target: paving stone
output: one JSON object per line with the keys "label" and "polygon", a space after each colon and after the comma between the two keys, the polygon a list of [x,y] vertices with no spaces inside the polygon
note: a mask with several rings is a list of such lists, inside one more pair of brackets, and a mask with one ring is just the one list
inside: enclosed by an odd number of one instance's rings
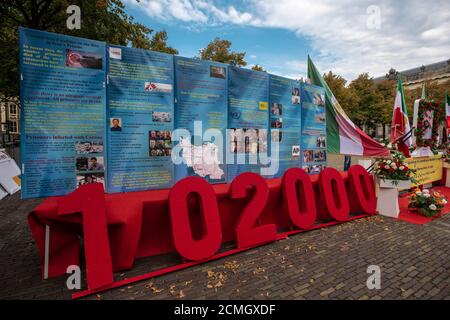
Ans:
{"label": "paving stone", "polygon": [[[450,213],[424,226],[416,225],[379,216],[370,217],[318,230],[306,232],[292,236],[285,240],[276,242],[228,257],[133,284],[128,288],[117,288],[85,299],[179,299],[180,289],[186,297],[182,299],[348,299],[450,299],[450,278],[449,274],[450,248],[450,233],[442,231],[443,223],[450,225]],[[41,281],[39,256],[26,221],[27,214],[43,200],[20,200],[20,193],[3,199],[0,203],[0,299],[70,299],[72,292],[65,287],[65,276]],[[177,264],[181,260],[174,254],[170,255],[138,259],[131,270],[115,274],[115,279],[129,278],[155,269]],[[381,266],[381,290],[369,290],[365,284],[369,275],[366,271],[370,264]],[[207,271],[222,272],[226,278],[220,286],[211,289],[207,287],[209,280]],[[237,263],[238,267],[232,270],[225,268],[227,262]],[[254,273],[259,268],[265,269],[260,273]],[[151,287],[161,291],[154,292]],[[432,226],[439,225],[441,230]]]}

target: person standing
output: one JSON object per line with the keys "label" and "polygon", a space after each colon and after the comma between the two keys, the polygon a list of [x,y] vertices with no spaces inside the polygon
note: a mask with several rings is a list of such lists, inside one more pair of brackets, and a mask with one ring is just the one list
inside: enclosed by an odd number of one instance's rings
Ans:
{"label": "person standing", "polygon": [[350,169],[351,163],[351,156],[349,155],[345,155],[344,162],[344,171],[348,171],[349,167]]}

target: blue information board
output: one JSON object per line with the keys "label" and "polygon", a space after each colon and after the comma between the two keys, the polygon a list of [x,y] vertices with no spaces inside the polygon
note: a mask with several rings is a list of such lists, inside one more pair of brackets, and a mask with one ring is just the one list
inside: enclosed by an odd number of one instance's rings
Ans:
{"label": "blue information board", "polygon": [[104,183],[105,155],[104,140],[105,116],[105,43],[91,40],[28,29],[20,28],[19,32],[21,125],[22,198],[42,197],[68,194],[80,185],[93,182]]}
{"label": "blue information board", "polygon": [[301,127],[302,133],[301,138],[302,168],[309,173],[316,174],[325,168],[327,160],[326,143],[326,126],[325,93],[323,88],[309,84],[303,84],[302,95]]}
{"label": "blue information board", "polygon": [[269,75],[265,72],[261,72],[229,66],[229,116],[228,123],[229,133],[227,136],[227,145],[228,182],[230,182],[238,175],[243,172],[254,172],[260,174],[263,166],[267,165],[267,163],[263,163],[257,153],[268,154],[268,123]]}
{"label": "blue information board", "polygon": [[173,165],[171,160],[172,142],[171,135],[174,128],[174,81],[173,56],[168,54],[133,48],[114,46],[108,46],[108,79],[107,92],[108,98],[107,113],[108,169],[107,192],[121,192],[167,188],[173,184]]}
{"label": "blue information board", "polygon": [[211,183],[226,183],[226,171],[224,145],[228,116],[228,70],[227,65],[215,62],[192,59],[175,56],[176,91],[175,128],[189,130],[189,136],[181,132],[177,140],[174,136],[174,153],[178,153],[179,158],[184,162],[175,165],[175,175],[177,181],[184,177],[194,175],[202,177]]}
{"label": "blue information board", "polygon": [[278,171],[272,177],[281,177],[288,168],[301,166],[300,138],[301,130],[301,83],[298,81],[274,75],[270,75],[269,89],[270,95],[269,103],[270,139],[270,144],[278,143],[279,147],[278,156],[271,154],[271,160],[274,161],[278,158]]}
{"label": "blue information board", "polygon": [[152,51],[111,45],[96,41],[29,29],[20,28],[20,72],[22,189],[22,198],[64,195],[82,185],[97,182],[104,183],[107,192],[124,192],[168,188],[183,177],[197,175],[212,183],[230,182],[242,172],[255,172],[268,178],[281,176],[288,168],[302,166],[308,173],[318,173],[325,167],[327,159],[326,146],[325,94],[322,88],[266,73],[230,66],[216,62],[185,58]]}

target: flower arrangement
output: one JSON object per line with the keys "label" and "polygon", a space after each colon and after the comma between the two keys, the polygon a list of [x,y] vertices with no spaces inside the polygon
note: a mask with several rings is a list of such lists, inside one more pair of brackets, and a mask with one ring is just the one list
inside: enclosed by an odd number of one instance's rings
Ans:
{"label": "flower arrangement", "polygon": [[[416,139],[416,143],[417,147],[429,147],[434,151],[437,147],[439,132],[438,133],[439,126],[442,116],[442,111],[437,102],[425,100],[420,100],[418,110],[418,116],[417,127],[414,131]],[[424,136],[426,130],[430,128],[432,125],[431,134],[431,139],[425,139]],[[432,124],[429,119],[431,115],[432,119]]]}
{"label": "flower arrangement", "polygon": [[415,189],[410,199],[409,208],[417,209],[420,214],[427,217],[432,217],[440,214],[442,210],[447,203],[447,199],[443,195],[435,191],[431,192],[425,188],[422,192],[420,189]]}
{"label": "flower arrangement", "polygon": [[402,152],[394,151],[392,155],[392,159],[376,159],[376,166],[374,172],[380,179],[385,180],[408,180],[414,183],[416,182],[415,178],[414,178],[416,170],[409,168],[408,164],[405,161],[405,157]]}

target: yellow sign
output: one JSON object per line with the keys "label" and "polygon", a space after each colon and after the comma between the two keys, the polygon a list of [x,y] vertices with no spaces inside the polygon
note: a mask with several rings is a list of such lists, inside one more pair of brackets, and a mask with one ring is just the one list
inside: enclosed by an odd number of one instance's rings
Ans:
{"label": "yellow sign", "polygon": [[268,102],[264,102],[260,101],[259,104],[259,109],[262,110],[268,110]]}
{"label": "yellow sign", "polygon": [[13,181],[19,186],[21,185],[21,181],[20,176],[15,176],[11,178],[13,179]]}
{"label": "yellow sign", "polygon": [[442,179],[443,169],[443,164],[442,155],[437,155],[429,157],[419,157],[409,158],[405,160],[405,161],[411,169],[415,169],[416,171],[415,179],[418,181],[414,186],[430,183],[434,181],[438,181]]}

